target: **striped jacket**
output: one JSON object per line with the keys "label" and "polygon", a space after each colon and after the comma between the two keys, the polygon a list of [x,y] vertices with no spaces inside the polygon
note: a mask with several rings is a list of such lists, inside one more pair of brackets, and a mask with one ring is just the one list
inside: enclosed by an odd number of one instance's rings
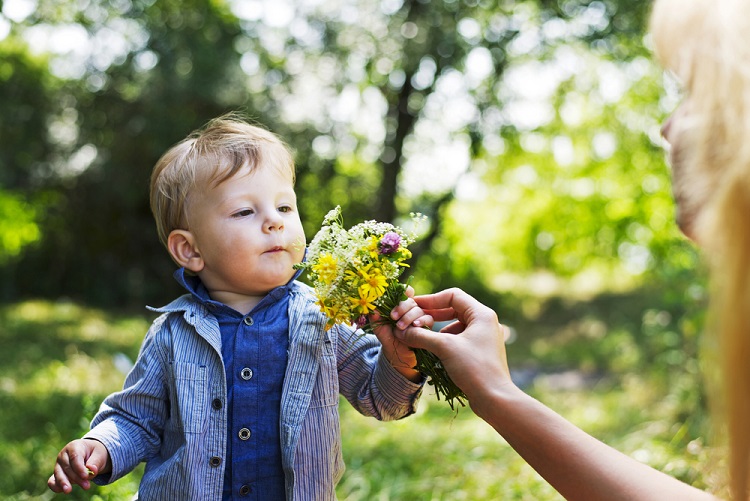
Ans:
{"label": "striped jacket", "polygon": [[[147,461],[138,496],[142,500],[221,500],[227,433],[226,406],[212,406],[213,399],[226,397],[226,380],[221,354],[221,338],[217,319],[190,295],[184,295],[162,308],[153,310],[162,313],[148,331],[135,364],[125,381],[123,390],[106,397],[92,423],[92,429],[86,436],[100,441],[107,447],[112,461],[112,473],[95,478],[100,485],[113,482],[129,472],[142,461]],[[400,419],[414,412],[422,387],[401,376],[380,353],[379,341],[372,335],[361,335],[348,328],[324,329],[325,320],[306,285],[295,281],[291,287],[289,307],[289,353],[282,394],[280,423],[282,458],[286,481],[286,497],[290,500],[335,500],[335,486],[344,472],[338,411],[338,394],[342,394],[360,413],[382,420]]]}

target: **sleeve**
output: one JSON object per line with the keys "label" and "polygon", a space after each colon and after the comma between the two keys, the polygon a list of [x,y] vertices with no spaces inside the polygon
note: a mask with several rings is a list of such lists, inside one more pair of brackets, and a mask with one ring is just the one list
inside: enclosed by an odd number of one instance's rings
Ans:
{"label": "sleeve", "polygon": [[400,419],[416,412],[416,405],[423,388],[423,383],[413,383],[393,368],[385,356],[381,356],[380,342],[375,336],[343,325],[337,325],[332,330],[337,330],[333,333],[337,338],[337,365],[340,392],[361,414],[374,417],[383,421]]}
{"label": "sleeve", "polygon": [[151,327],[145,338],[134,366],[127,376],[122,390],[107,397],[101,405],[91,424],[91,430],[83,437],[97,440],[104,444],[110,456],[112,464],[111,474],[96,477],[95,482],[100,485],[111,483],[127,474],[139,464],[156,454],[160,448],[162,432],[169,413],[169,397],[165,380],[165,365],[168,361],[167,350],[160,347],[158,340],[165,334],[164,317],[159,317]]}

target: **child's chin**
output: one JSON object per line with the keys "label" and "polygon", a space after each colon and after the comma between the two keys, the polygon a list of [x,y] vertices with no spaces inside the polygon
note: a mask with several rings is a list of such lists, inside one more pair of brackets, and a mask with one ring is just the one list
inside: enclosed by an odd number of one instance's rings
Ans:
{"label": "child's chin", "polygon": [[281,286],[286,285],[293,277],[297,270],[293,270],[290,272],[276,275],[271,281],[271,289]]}

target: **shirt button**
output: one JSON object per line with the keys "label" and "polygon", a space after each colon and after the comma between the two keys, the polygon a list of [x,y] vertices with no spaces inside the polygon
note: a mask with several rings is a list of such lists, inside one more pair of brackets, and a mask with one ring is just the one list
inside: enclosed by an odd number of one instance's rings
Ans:
{"label": "shirt button", "polygon": [[241,371],[241,375],[242,379],[246,380],[250,380],[253,376],[253,372],[252,369],[248,368],[243,368]]}
{"label": "shirt button", "polygon": [[239,494],[243,496],[247,495],[252,491],[251,487],[247,485],[243,485],[239,490]]}
{"label": "shirt button", "polygon": [[216,410],[220,410],[222,407],[222,403],[221,399],[217,398],[215,398],[212,402],[212,407]]}
{"label": "shirt button", "polygon": [[243,428],[239,430],[238,435],[240,439],[244,441],[249,439],[251,435],[251,431],[247,428]]}
{"label": "shirt button", "polygon": [[253,321],[252,317],[248,316],[244,318],[243,321],[247,326],[252,326],[254,322]]}
{"label": "shirt button", "polygon": [[222,460],[221,459],[219,456],[214,456],[210,458],[209,462],[210,466],[215,467],[221,466],[220,465]]}

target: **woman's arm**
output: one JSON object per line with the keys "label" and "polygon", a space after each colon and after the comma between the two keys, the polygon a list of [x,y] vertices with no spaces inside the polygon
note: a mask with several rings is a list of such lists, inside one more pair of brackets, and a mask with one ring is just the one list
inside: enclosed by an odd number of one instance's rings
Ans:
{"label": "woman's arm", "polygon": [[475,413],[495,428],[528,463],[568,500],[592,501],[597,500],[709,500],[713,497],[633,459],[619,452],[584,432],[518,388],[511,380],[507,364],[504,341],[507,328],[499,324],[496,313],[459,289],[450,289],[439,293],[415,298],[418,304],[437,321],[456,320],[438,333],[415,327],[394,333],[408,345],[429,350],[439,357],[452,379],[466,394]]}
{"label": "woman's arm", "polygon": [[629,457],[589,435],[512,384],[493,388],[468,399],[475,413],[492,425],[529,464],[568,500],[682,500],[709,500],[713,497]]}

